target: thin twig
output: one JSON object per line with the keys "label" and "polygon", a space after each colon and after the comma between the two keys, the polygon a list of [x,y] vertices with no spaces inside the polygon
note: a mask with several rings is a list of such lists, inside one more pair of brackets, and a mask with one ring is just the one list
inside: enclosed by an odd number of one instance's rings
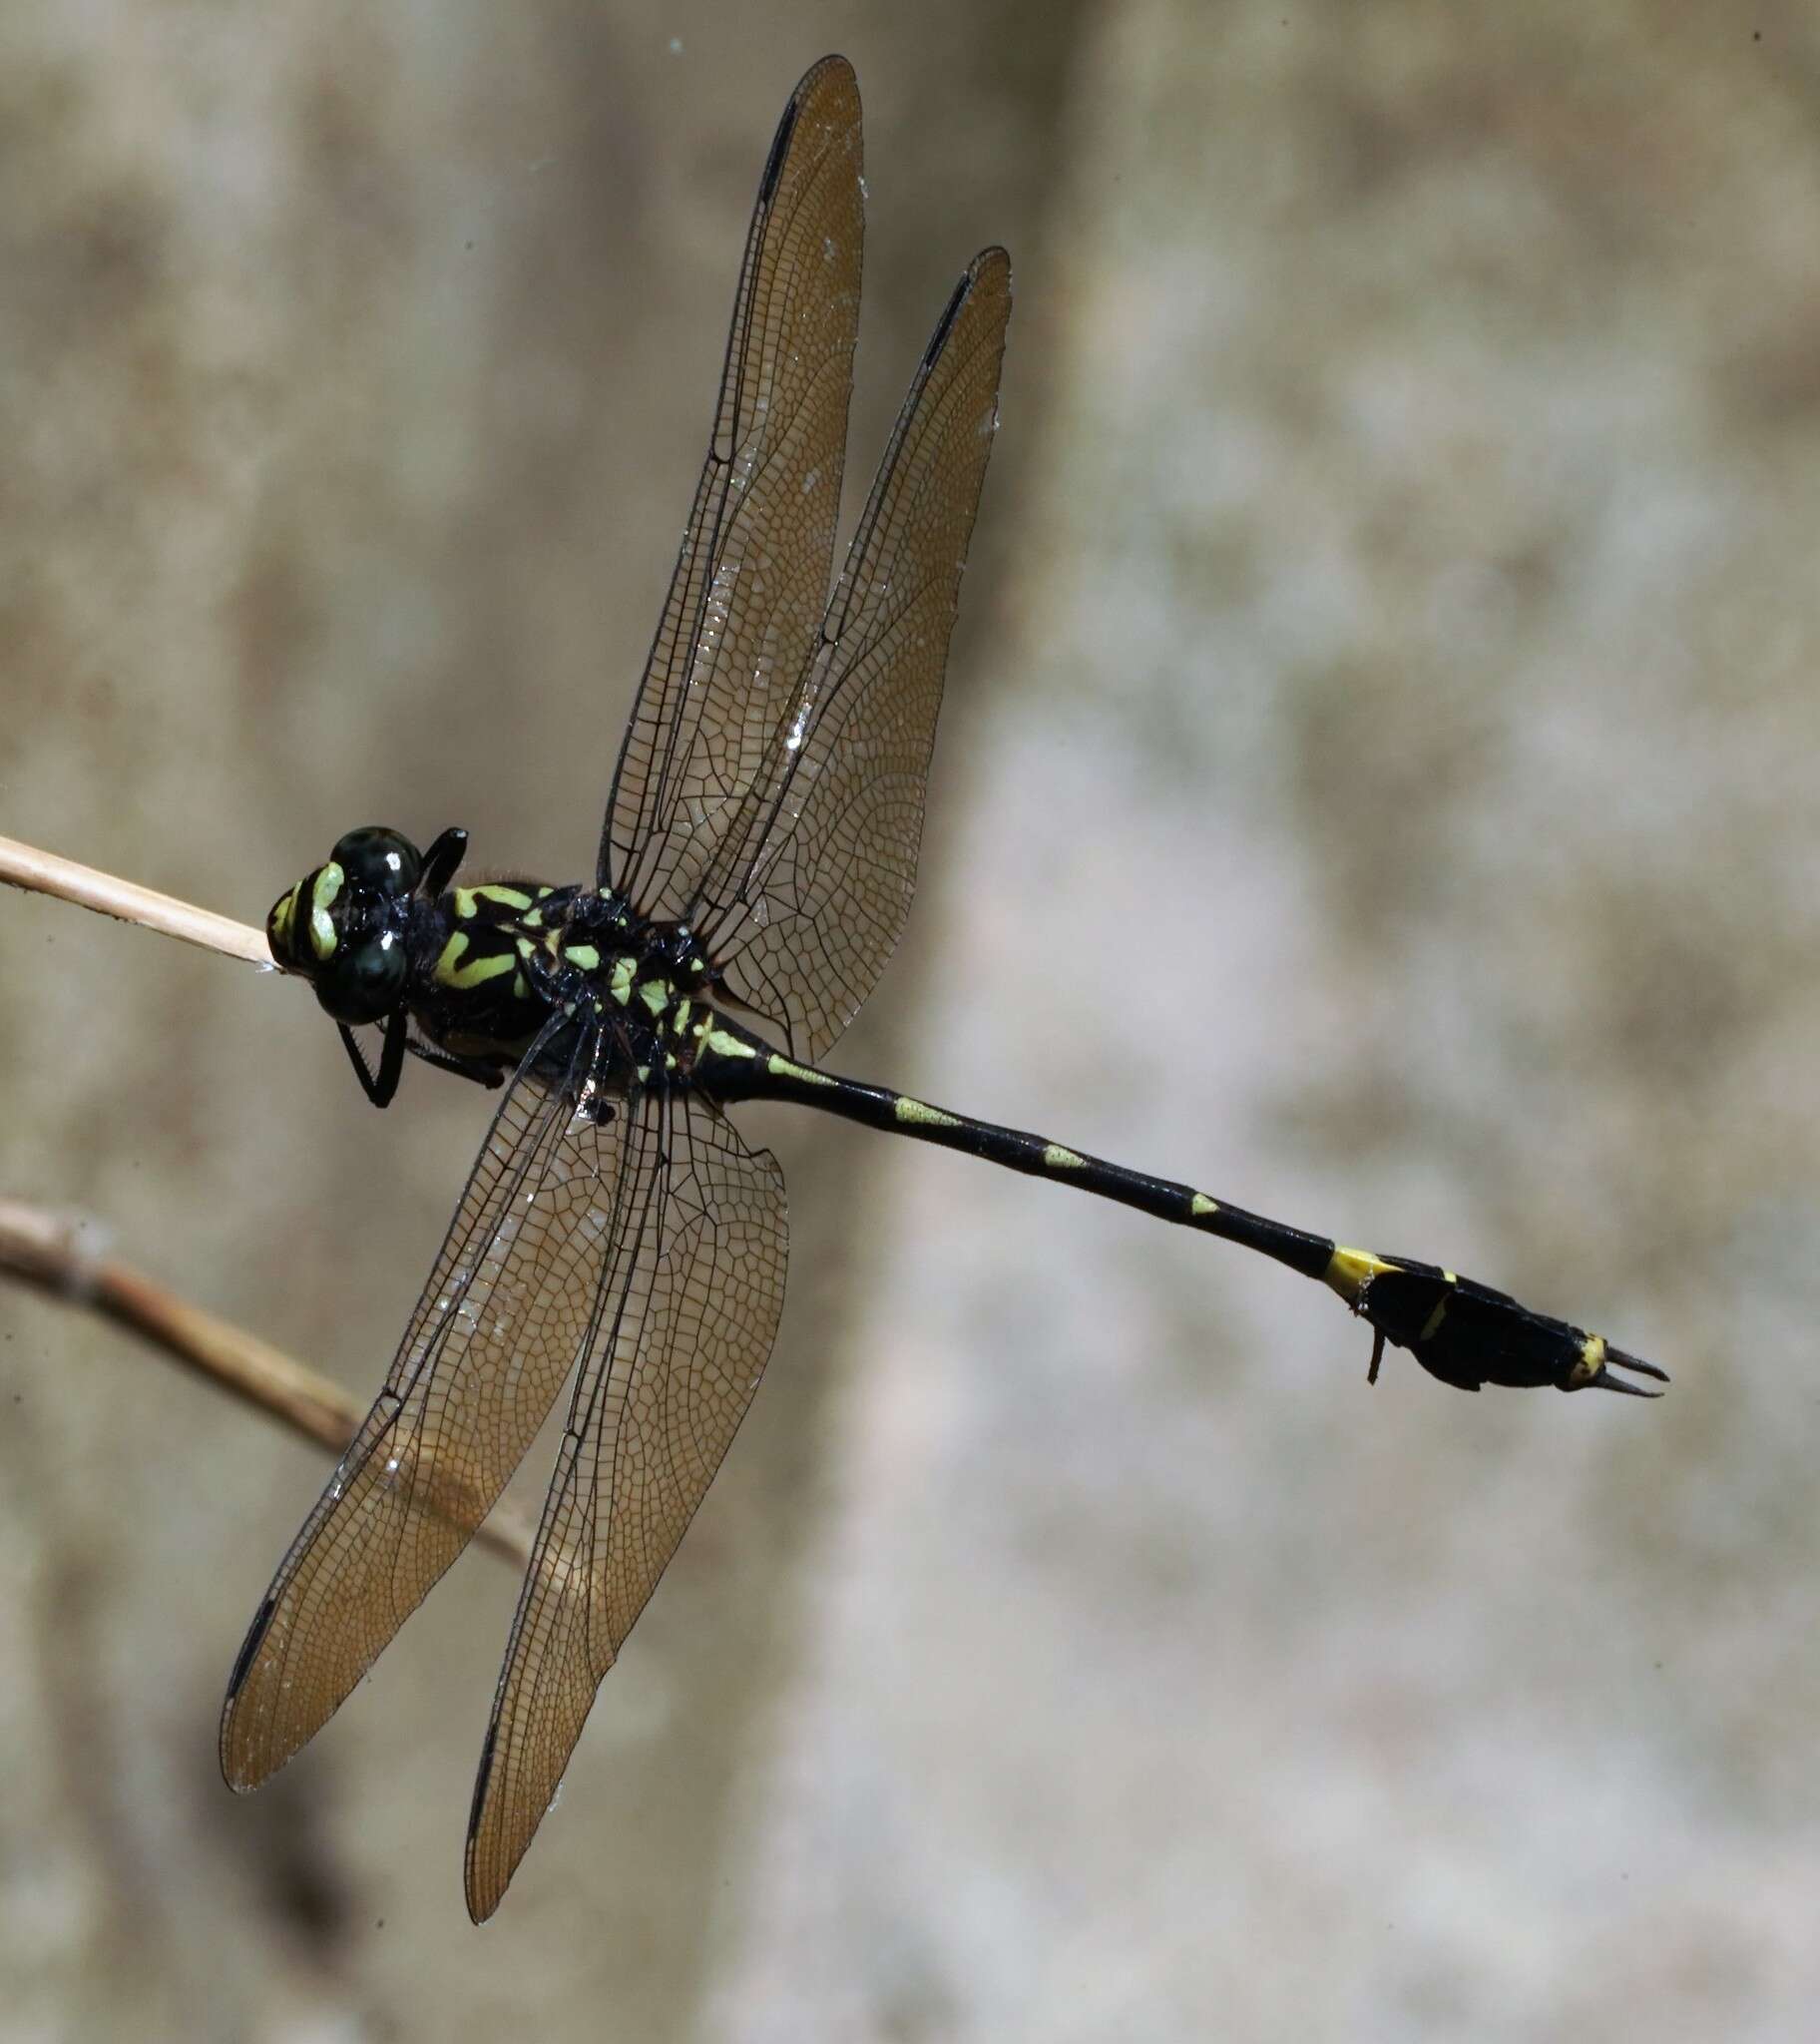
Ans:
{"label": "thin twig", "polygon": [[[88,1252],[76,1227],[24,1203],[0,1199],[0,1276],[13,1276],[70,1305],[86,1305],[144,1339],[168,1357],[194,1370],[338,1456],[346,1447],[363,1415],[341,1387],[242,1329],[193,1305],[123,1263]],[[480,1526],[475,1538],[523,1567],[530,1552],[531,1531],[518,1514],[503,1504]]]}
{"label": "thin twig", "polygon": [[268,967],[273,963],[263,931],[10,838],[0,836],[0,881],[47,894],[223,954]]}

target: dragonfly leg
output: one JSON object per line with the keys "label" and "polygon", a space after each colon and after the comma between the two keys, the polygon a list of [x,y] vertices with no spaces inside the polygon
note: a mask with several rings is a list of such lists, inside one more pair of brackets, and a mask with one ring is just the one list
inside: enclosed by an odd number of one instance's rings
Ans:
{"label": "dragonfly leg", "polygon": [[406,1043],[406,1017],[401,1009],[386,1019],[382,1052],[376,1073],[369,1065],[358,1041],[346,1023],[337,1024],[340,1037],[366,1096],[371,1104],[380,1109],[387,1107],[397,1091]]}
{"label": "dragonfly leg", "polygon": [[452,826],[443,830],[431,844],[425,854],[418,890],[420,894],[432,899],[447,889],[465,854],[469,835],[463,827]]}
{"label": "dragonfly leg", "polygon": [[447,1071],[490,1089],[499,1088],[506,1076],[496,1064],[477,1058],[464,1057],[444,1051],[413,1037],[405,1046],[412,1055],[439,1069]]}

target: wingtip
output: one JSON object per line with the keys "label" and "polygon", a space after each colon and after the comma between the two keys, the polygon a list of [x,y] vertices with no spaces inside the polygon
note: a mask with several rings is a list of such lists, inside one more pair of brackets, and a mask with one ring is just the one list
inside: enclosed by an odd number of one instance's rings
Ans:
{"label": "wingtip", "polygon": [[516,1870],[517,1860],[501,1868],[497,1846],[486,1848],[475,1834],[470,1833],[464,1853],[463,1885],[465,1902],[470,1921],[477,1927],[486,1923],[497,1911]]}
{"label": "wingtip", "polygon": [[282,1763],[283,1757],[273,1760],[267,1752],[254,1750],[250,1730],[241,1720],[247,1680],[268,1633],[276,1608],[276,1600],[268,1594],[263,1600],[236,1655],[224,1700],[218,1736],[218,1758],[225,1784],[235,1793],[247,1793],[258,1788]]}
{"label": "wingtip", "polygon": [[483,1830],[499,1728],[497,1715],[488,1727],[476,1775],[464,1847],[464,1892],[470,1920],[477,1926],[487,1921],[496,1910],[510,1880],[513,1868],[508,1866],[502,1877],[497,1867],[497,1852],[483,1845]]}

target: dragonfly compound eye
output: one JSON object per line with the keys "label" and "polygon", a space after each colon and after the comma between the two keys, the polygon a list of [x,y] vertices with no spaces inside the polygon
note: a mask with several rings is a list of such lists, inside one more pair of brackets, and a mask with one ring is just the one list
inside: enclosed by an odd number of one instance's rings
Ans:
{"label": "dragonfly compound eye", "polygon": [[401,931],[379,929],[340,945],[316,965],[311,976],[319,1005],[336,1021],[351,1025],[381,1020],[398,1006],[406,978],[407,948]]}
{"label": "dragonfly compound eye", "polygon": [[401,834],[383,826],[362,826],[343,835],[332,850],[331,861],[341,867],[350,885],[369,888],[394,897],[406,896],[414,889],[422,872],[422,857],[416,847]]}

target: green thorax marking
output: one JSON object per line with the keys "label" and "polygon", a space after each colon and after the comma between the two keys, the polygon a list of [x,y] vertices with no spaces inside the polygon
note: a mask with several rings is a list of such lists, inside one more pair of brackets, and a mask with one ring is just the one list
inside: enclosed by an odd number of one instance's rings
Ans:
{"label": "green thorax marking", "polygon": [[481,904],[486,903],[520,913],[531,910],[537,897],[532,891],[506,883],[490,882],[452,889],[452,896],[457,916],[465,920],[486,914]]}
{"label": "green thorax marking", "polygon": [[413,1010],[426,1034],[444,1045],[457,1038],[465,1054],[515,1056],[553,1011],[581,1015],[592,1004],[608,1027],[609,1050],[623,1065],[626,1078],[674,1075],[686,1084],[703,1049],[738,1058],[755,1055],[742,1040],[726,1033],[713,1009],[701,999],[708,970],[704,960],[679,952],[674,932],[615,921],[593,897],[524,881],[493,881],[450,890],[438,901],[436,919],[420,940]]}
{"label": "green thorax marking", "polygon": [[435,1042],[470,1056],[497,1056],[503,1065],[515,1061],[550,1013],[547,1000],[536,991],[525,968],[528,955],[547,933],[528,918],[544,919],[540,904],[555,890],[531,881],[495,881],[450,889],[437,901],[434,919],[417,941],[425,943],[412,1009],[423,1032]]}
{"label": "green thorax marking", "polygon": [[448,939],[433,968],[433,977],[439,986],[459,992],[468,991],[517,968],[517,959],[511,949],[482,950],[473,958],[466,958],[471,941],[468,931],[456,930]]}

